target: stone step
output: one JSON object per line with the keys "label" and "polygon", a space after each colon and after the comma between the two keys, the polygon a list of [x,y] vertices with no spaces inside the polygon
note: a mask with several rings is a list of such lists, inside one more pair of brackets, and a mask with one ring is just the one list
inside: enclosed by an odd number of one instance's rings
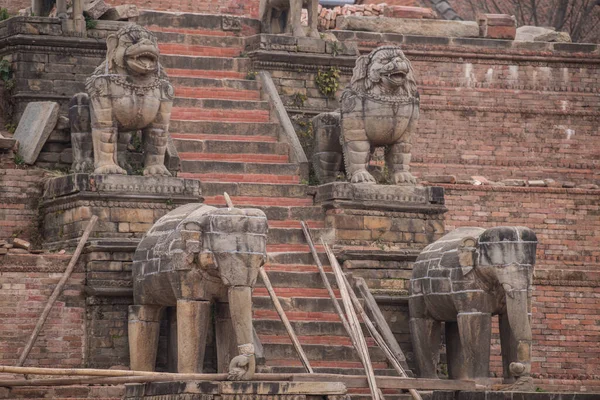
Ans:
{"label": "stone step", "polygon": [[[202,195],[205,197],[222,196],[225,191],[231,196],[238,197],[242,196],[247,197],[274,197],[297,198],[307,199],[307,185],[283,184],[259,184],[237,183],[201,182]],[[287,212],[283,217],[287,217]],[[271,223],[273,221],[267,217]]]}
{"label": "stone step", "polygon": [[[171,133],[172,138],[176,140],[192,141],[221,141],[225,142],[234,143],[240,142],[244,144],[247,144],[255,142],[264,143],[277,143],[278,138],[269,136],[249,136],[231,135],[209,134],[199,134]],[[203,121],[197,121],[200,122],[205,122]]]}
{"label": "stone step", "polygon": [[[269,244],[306,245],[306,240],[303,231],[299,228],[269,228],[268,243]],[[332,230],[327,228],[321,229],[311,229],[312,236],[315,243],[320,243],[321,237],[326,238],[332,234]]]}
{"label": "stone step", "polygon": [[[205,161],[194,161],[182,160],[181,164],[183,172],[190,173],[217,174],[260,174],[276,176],[283,175],[288,176],[295,175],[299,175],[300,171],[299,165],[286,163],[276,164],[255,163],[233,162]],[[274,179],[273,183],[278,183]]]}
{"label": "stone step", "polygon": [[213,153],[179,152],[180,160],[195,160],[212,161],[235,162],[245,162],[268,163],[277,164],[289,162],[289,157],[286,155],[258,154],[242,153],[243,154]]}
{"label": "stone step", "polygon": [[[329,372],[332,373],[354,374],[356,370],[361,369],[362,372],[357,375],[364,375],[364,370],[360,361],[333,360],[329,361],[322,361],[316,360],[311,362],[311,366],[316,370],[322,373],[326,369],[330,371],[341,371],[339,372]],[[295,358],[283,359],[268,359],[266,364],[273,369],[273,372],[282,368],[293,368],[302,367],[301,363],[297,356]],[[389,370],[388,362],[373,362],[372,364],[375,371],[385,371]]]}
{"label": "stone step", "polygon": [[260,111],[262,115],[268,114],[270,108],[269,103],[265,101],[251,100],[214,99],[210,98],[189,98],[177,95],[173,103],[173,110],[182,109],[189,109],[226,112],[230,114],[238,114],[247,115],[258,114],[254,111]]}
{"label": "stone step", "polygon": [[245,78],[247,74],[243,72],[233,71],[214,70],[198,69],[174,68],[164,68],[169,77],[203,78],[216,79],[241,79]]}
{"label": "stone step", "polygon": [[[308,336],[297,335],[297,337],[302,346],[309,345],[320,345],[339,346],[352,347],[351,339],[347,336],[310,335]],[[291,345],[292,343],[288,335],[270,335],[258,334],[262,344],[265,345],[273,345],[282,344]],[[373,339],[367,336],[366,340],[368,347],[377,347]]]}
{"label": "stone step", "polygon": [[165,12],[159,11],[143,10],[138,18],[136,22],[141,25],[153,31],[172,32],[176,32],[192,34],[211,34],[219,36],[249,36],[259,34],[261,29],[260,21],[250,18],[216,14],[182,13]]}
{"label": "stone step", "polygon": [[[297,272],[270,270],[268,273],[269,278],[273,286],[283,288],[276,293],[281,293],[281,296],[290,297],[300,296],[303,297],[312,297],[316,296],[325,298],[329,298],[319,272],[309,272],[305,271]],[[325,272],[333,289],[337,287],[333,272]],[[303,294],[302,289],[322,289],[322,292],[312,292],[312,296],[309,296],[309,292]],[[261,280],[259,280],[256,287],[262,287],[263,285]],[[274,229],[269,229],[269,237],[276,230]],[[315,234],[320,230],[313,230],[313,237],[319,235]],[[283,290],[285,289],[301,289],[299,290]]]}
{"label": "stone step", "polygon": [[[252,91],[260,94],[260,85],[257,80],[237,79],[222,79],[194,77],[181,77],[175,76],[173,77],[169,77],[170,83],[175,86],[176,95],[179,95],[178,88],[205,88],[213,90],[217,90],[219,89]],[[190,96],[182,96],[185,97],[192,97]]]}
{"label": "stone step", "polygon": [[[278,245],[272,245],[267,247],[269,253],[268,256],[268,262],[272,264],[289,264],[294,265],[298,264],[305,265],[311,265],[315,262],[308,245],[296,245],[292,246]],[[322,246],[315,243],[317,252],[322,265],[327,266],[329,265],[329,261]]]}
{"label": "stone step", "polygon": [[[343,336],[347,334],[343,325],[339,320],[335,321],[299,320],[289,321],[294,331],[298,335],[307,336],[312,335],[316,336],[325,335],[334,335]],[[261,319],[253,320],[253,325],[258,334],[271,335],[286,335],[286,330],[280,319]]]}
{"label": "stone step", "polygon": [[[328,374],[360,375],[365,375],[365,371],[362,367],[358,368],[347,368],[325,367],[315,367],[311,365],[315,373]],[[307,373],[303,366],[271,366],[272,373],[284,373],[288,374]],[[376,375],[381,376],[398,376],[395,370],[380,368],[374,370]],[[387,395],[385,400],[388,400]],[[351,398],[354,400],[354,397]]]}
{"label": "stone step", "polygon": [[[276,204],[282,206],[303,206],[312,205],[312,198],[297,198],[275,197],[251,196],[231,196],[232,203],[237,206],[241,206],[261,208],[263,206],[268,206]],[[204,196],[204,203],[211,205],[222,205],[226,204],[223,195],[216,195],[214,196]]]}
{"label": "stone step", "polygon": [[[291,311],[320,312],[319,311],[331,313],[335,313],[336,311],[330,298],[325,294],[326,297],[287,297],[287,293],[296,294],[295,292],[289,291],[282,291],[283,288],[275,288],[275,292],[277,295],[282,306],[286,312]],[[256,293],[265,294],[266,290],[260,290],[253,295],[253,308],[258,309],[273,310],[273,304],[271,299],[268,295],[264,296],[258,296]],[[286,333],[284,332],[278,332],[272,334]],[[298,294],[303,294],[303,293],[297,290]],[[258,286],[255,290],[259,289]]]}
{"label": "stone step", "polygon": [[152,30],[157,38],[159,45],[186,45],[199,46],[218,49],[237,49],[237,56],[245,46],[245,41],[243,37],[227,36],[222,36],[214,35],[215,31],[205,31],[201,33],[193,33],[193,30],[177,32],[166,31],[157,27],[158,29]]}
{"label": "stone step", "polygon": [[[230,58],[214,57],[196,56],[176,55],[164,54],[160,56],[163,67],[167,69],[167,74],[172,74],[168,71],[171,69],[178,70],[190,70],[191,73],[198,70],[221,72],[236,72],[240,73],[248,70],[251,64],[250,60],[247,58]],[[173,73],[173,75],[181,75],[183,74]]]}
{"label": "stone step", "polygon": [[254,140],[250,142],[219,140],[204,140],[182,139],[178,136],[173,138],[175,146],[180,154],[185,153],[225,153],[229,155],[239,155],[250,154],[255,155],[288,156],[289,150],[289,146],[285,143],[279,143],[271,141],[263,142]]}
{"label": "stone step", "polygon": [[264,137],[272,137],[277,138],[279,133],[280,125],[275,123],[239,122],[210,121],[204,120],[191,121],[189,120],[179,120],[173,117],[170,122],[170,131],[174,133],[183,134],[197,134],[233,137],[239,138],[246,137],[250,140],[265,141]]}
{"label": "stone step", "polygon": [[185,120],[192,121],[199,120],[225,122],[270,122],[270,112],[267,110],[235,110],[235,112],[225,109],[201,109],[193,107],[173,107],[171,114],[172,118],[178,120]]}
{"label": "stone step", "polygon": [[209,36],[217,38],[238,38],[234,32],[212,29],[197,29],[193,27],[187,28],[168,26],[149,25],[145,27],[151,31],[159,38],[169,37],[162,35],[171,34],[192,35]]}
{"label": "stone step", "polygon": [[241,48],[229,47],[217,47],[197,45],[181,43],[159,43],[160,55],[176,55],[195,56],[218,57],[228,58],[237,57],[241,54],[242,50]]}
{"label": "stone step", "polygon": [[237,174],[233,173],[188,173],[184,172],[178,174],[179,177],[193,179],[197,179],[203,182],[228,182],[235,183],[233,182],[256,183],[275,183],[296,184],[300,183],[300,178],[298,174],[290,175],[256,174],[240,173]]}
{"label": "stone step", "polygon": [[[309,361],[322,361],[331,362],[336,360],[341,361],[360,362],[358,355],[352,346],[333,345],[323,344],[303,344],[302,347]],[[298,356],[292,344],[263,344],[264,352],[267,365],[275,360],[288,360],[297,359]],[[370,347],[369,351],[372,363],[380,363],[377,367],[384,368],[388,368],[386,358],[382,350],[376,347]],[[335,362],[334,364],[329,366],[335,366]]]}
{"label": "stone step", "polygon": [[[247,90],[235,89],[224,87],[211,87],[189,86],[175,86],[175,95],[178,97],[200,99],[212,99],[235,100],[260,100],[261,95],[259,90]],[[205,80],[201,78],[197,78],[200,80]],[[193,78],[184,78],[187,79],[195,79]],[[227,79],[223,79],[225,82]]]}

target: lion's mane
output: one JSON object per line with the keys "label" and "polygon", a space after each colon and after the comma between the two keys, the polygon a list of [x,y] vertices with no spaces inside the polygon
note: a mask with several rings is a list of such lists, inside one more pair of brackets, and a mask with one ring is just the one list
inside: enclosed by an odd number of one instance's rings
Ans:
{"label": "lion's mane", "polygon": [[381,81],[381,77],[378,71],[374,71],[370,68],[372,60],[382,52],[384,57],[400,56],[408,67],[409,71],[406,76],[404,84],[401,88],[404,96],[413,97],[417,97],[417,86],[412,66],[409,61],[399,47],[393,46],[382,46],[375,51],[367,55],[360,56],[356,62],[350,84],[351,90],[358,94],[364,94],[368,95],[377,84]]}

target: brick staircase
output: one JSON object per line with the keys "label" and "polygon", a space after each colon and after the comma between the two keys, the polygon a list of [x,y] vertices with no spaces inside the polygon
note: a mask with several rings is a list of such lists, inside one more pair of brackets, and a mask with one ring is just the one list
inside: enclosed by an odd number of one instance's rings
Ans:
{"label": "brick staircase", "polygon": [[[176,97],[172,114],[171,133],[182,160],[181,177],[200,179],[206,204],[224,206],[223,192],[228,192],[236,206],[251,206],[263,209],[268,216],[270,229],[268,240],[269,261],[266,269],[291,322],[316,372],[363,374],[361,364],[336,314],[313,261],[300,226],[300,220],[307,221],[316,239],[328,233],[324,225],[324,214],[321,208],[313,205],[313,197],[307,194],[307,185],[301,183],[300,166],[289,161],[289,145],[278,141],[280,127],[270,109],[269,103],[262,100],[260,84],[257,80],[246,79],[251,60],[241,56],[244,48],[243,36],[221,29],[220,16],[148,12],[142,15],[139,22],[155,32],[160,41],[162,62],[175,88]],[[274,372],[305,372],[264,287],[260,282],[254,292],[254,324],[263,345],[268,366]],[[374,366],[379,374],[392,374],[382,352],[369,341]],[[259,27],[248,20],[242,22],[242,35],[256,34]],[[353,394],[360,397],[362,390],[353,390]],[[329,264],[322,253],[323,264]]]}

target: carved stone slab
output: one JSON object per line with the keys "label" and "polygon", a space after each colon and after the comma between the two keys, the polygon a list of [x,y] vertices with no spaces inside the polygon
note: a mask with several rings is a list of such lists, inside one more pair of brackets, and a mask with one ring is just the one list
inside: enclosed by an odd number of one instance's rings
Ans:
{"label": "carved stone slab", "polygon": [[435,187],[409,186],[382,185],[364,184],[352,184],[348,182],[332,182],[318,187],[315,199],[315,203],[327,203],[336,202],[340,204],[343,202],[362,203],[366,206],[389,208],[401,208],[410,205],[414,206],[437,205],[443,208],[444,200],[443,188]]}
{"label": "carved stone slab", "polygon": [[346,397],[347,390],[345,385],[340,382],[267,382],[249,381],[227,382],[191,381],[187,382],[161,382],[141,384],[127,384],[124,399],[133,400],[149,399],[162,400],[185,400],[189,399],[208,400],[305,400],[320,398],[340,400]]}
{"label": "carved stone slab", "polygon": [[19,142],[19,152],[26,164],[34,164],[42,148],[56,124],[58,119],[59,105],[55,102],[30,102],[27,106],[21,118],[13,138]]}
{"label": "carved stone slab", "polygon": [[98,194],[115,195],[140,196],[145,197],[155,195],[192,196],[196,202],[200,197],[201,191],[200,186],[200,182],[196,180],[157,176],[153,177],[139,176],[115,175],[83,174],[73,174],[49,180],[45,185],[44,198],[55,198],[79,192],[94,192]]}

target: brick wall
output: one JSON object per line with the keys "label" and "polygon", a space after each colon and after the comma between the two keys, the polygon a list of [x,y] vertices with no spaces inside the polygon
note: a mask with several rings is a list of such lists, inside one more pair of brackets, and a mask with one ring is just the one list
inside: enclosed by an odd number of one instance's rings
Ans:
{"label": "brick wall", "polygon": [[[474,226],[523,225],[531,228],[536,232],[539,242],[538,246],[533,298],[533,357],[532,372],[541,379],[600,379],[600,239],[597,234],[600,229],[600,190],[544,188],[520,188],[456,185],[443,185],[446,190],[446,204],[449,210],[445,219],[447,232],[462,226]],[[492,371],[501,376],[501,362],[499,354],[499,343],[496,337],[493,344]]]}
{"label": "brick wall", "polygon": [[32,169],[0,169],[0,240],[5,240],[14,236],[25,239],[30,239],[37,234],[37,203],[38,199],[41,194],[41,183],[43,176],[43,171]]}
{"label": "brick wall", "polygon": [[[2,317],[0,333],[0,357],[3,365],[15,365],[32,331],[54,288],[60,279],[70,259],[70,255],[52,255],[10,254],[0,257],[0,307],[2,311]],[[59,365],[63,367],[79,367],[83,365],[85,336],[85,303],[83,288],[85,275],[78,266],[72,275],[49,315],[47,320],[24,366],[52,367]]]}
{"label": "brick wall", "polygon": [[[380,34],[365,32],[337,31],[336,35],[347,44],[354,43],[363,54],[382,44],[399,44],[412,63],[421,97],[421,115],[413,141],[412,166],[417,175],[454,175],[459,179],[469,179],[476,174],[494,181],[513,178],[526,179],[554,179],[562,183],[569,181],[578,184],[600,184],[600,115],[595,104],[600,85],[596,55],[600,52],[597,46],[576,44],[529,43],[494,40],[459,38],[437,38]],[[317,69],[328,70],[331,64],[342,71],[337,99],[349,80],[353,63],[346,57],[333,57],[328,63],[318,60],[323,66],[315,65],[314,56],[307,53],[294,53],[287,60],[280,56],[276,61],[256,59],[254,69],[270,69],[288,110],[294,114],[312,116],[324,110],[334,110],[339,104],[320,93],[315,82]],[[307,96],[301,105],[294,99],[297,94]]]}

